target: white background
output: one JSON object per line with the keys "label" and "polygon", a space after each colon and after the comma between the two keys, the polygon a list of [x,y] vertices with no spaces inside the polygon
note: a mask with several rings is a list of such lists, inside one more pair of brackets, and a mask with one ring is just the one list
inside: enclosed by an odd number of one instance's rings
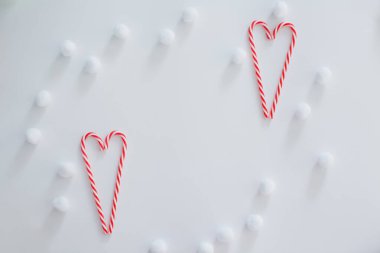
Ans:
{"label": "white background", "polygon": [[[295,24],[299,35],[275,117],[271,122],[263,118],[259,101],[257,86],[249,54],[240,68],[229,63],[237,47],[249,52],[247,40],[247,27],[253,19],[263,19],[272,27],[278,23],[271,15],[275,1],[218,1],[146,0],[134,1],[112,0],[107,1],[49,0],[19,1],[3,0],[0,5],[0,240],[0,252],[23,252],[147,252],[151,241],[160,238],[166,241],[170,252],[194,252],[201,241],[214,241],[216,231],[221,226],[230,226],[236,234],[230,252],[348,253],[380,251],[380,190],[379,135],[380,119],[378,111],[380,56],[380,3],[373,0],[306,1],[288,0],[289,12],[287,19]],[[114,129],[125,131],[129,147],[122,182],[115,228],[111,237],[103,236],[79,150],[80,137],[86,132],[94,131],[103,137]],[[268,43],[258,28],[257,40],[264,82],[269,97],[275,86],[289,41],[289,32],[284,30],[274,43]],[[107,155],[100,155],[94,142],[89,142],[88,147],[103,204],[108,218],[120,141],[114,139]],[[255,239],[243,229],[245,217],[252,213],[262,214],[265,223]],[[272,178],[278,187],[272,197],[264,201],[257,196],[258,184],[264,178]],[[331,152],[335,158],[335,165],[324,173],[315,170],[316,158],[320,152]],[[84,62],[91,55],[97,56],[103,65],[95,79],[82,73]],[[315,76],[320,66],[328,66],[334,75],[332,81],[324,88],[316,87]],[[199,17],[191,28],[180,23],[181,13],[188,5],[197,8]],[[59,57],[59,46],[67,38],[76,43],[77,51],[71,59],[65,60]],[[159,31],[168,27],[176,33],[176,42],[167,49],[158,44]],[[78,172],[72,180],[59,179],[57,172],[61,162],[72,162]],[[39,128],[44,136],[36,148],[25,143],[25,131],[31,127]],[[294,119],[295,109],[300,102],[307,102],[313,111],[304,124]],[[127,24],[131,32],[125,42],[112,40],[112,28],[119,23]],[[48,90],[54,99],[47,109],[35,108],[35,98],[40,90]],[[66,196],[72,208],[66,213],[60,213],[52,208],[51,201],[55,196]],[[227,251],[216,245],[216,253]]]}

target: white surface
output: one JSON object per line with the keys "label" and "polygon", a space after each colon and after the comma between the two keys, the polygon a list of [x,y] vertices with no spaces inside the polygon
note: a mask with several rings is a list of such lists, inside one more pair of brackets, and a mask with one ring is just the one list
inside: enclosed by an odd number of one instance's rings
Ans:
{"label": "white surface", "polygon": [[[141,1],[8,0],[1,3],[0,16],[0,113],[1,117],[0,158],[0,252],[51,252],[56,253],[79,252],[148,252],[151,241],[164,237],[171,252],[195,252],[201,242],[213,240],[218,227],[225,225],[234,229],[235,237],[233,251],[242,253],[251,252],[335,253],[380,252],[380,178],[379,141],[380,117],[377,112],[379,91],[378,74],[380,67],[380,3],[374,0],[357,0],[287,1],[289,12],[286,18],[295,24],[299,35],[274,120],[268,121],[263,118],[250,57],[240,66],[230,65],[231,55],[237,47],[249,51],[247,41],[247,27],[254,18],[266,20],[272,28],[276,23],[270,17],[276,1],[185,1],[181,0]],[[80,138],[86,131],[95,131],[103,137],[115,128],[128,134],[128,148],[125,171],[123,175],[115,227],[112,237],[103,236],[79,149]],[[114,139],[107,154],[100,154],[95,142],[88,142],[89,153],[105,210],[108,218],[120,142]],[[273,93],[288,45],[289,33],[282,30],[274,43],[267,43],[261,31],[257,35],[259,56],[268,97]],[[245,219],[250,213],[260,213],[266,222],[256,239],[250,238],[243,230]],[[57,177],[57,163],[68,160],[77,166],[78,174],[72,181]],[[264,178],[272,178],[276,183],[276,192],[269,200],[257,195],[259,182]],[[98,56],[103,69],[95,76],[83,74],[83,66],[89,55]],[[309,103],[313,114],[305,123],[294,121],[294,110],[300,102]],[[63,214],[52,211],[51,199],[62,194],[70,201],[70,212]],[[335,160],[333,168],[327,171],[314,169],[321,152],[332,152]],[[41,129],[43,136],[38,146],[25,145],[25,131],[32,126]],[[41,90],[49,90],[55,102],[42,110],[34,105],[35,96]],[[132,30],[127,40],[121,43],[112,39],[114,25],[124,23]],[[183,10],[190,5],[196,8],[200,15],[192,26],[183,26],[181,21]],[[158,35],[166,27],[176,32],[176,39],[171,47],[163,47],[158,43]],[[317,73],[321,66],[328,66],[333,76],[325,88],[315,85]],[[76,53],[69,59],[60,57],[60,44],[68,38],[76,43]]]}

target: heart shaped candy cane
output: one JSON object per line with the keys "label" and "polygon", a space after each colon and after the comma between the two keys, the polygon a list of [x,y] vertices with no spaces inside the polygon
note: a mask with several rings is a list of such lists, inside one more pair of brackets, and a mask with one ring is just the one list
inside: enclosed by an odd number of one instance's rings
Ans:
{"label": "heart shaped candy cane", "polygon": [[[254,67],[258,84],[261,102],[262,107],[265,118],[273,119],[273,118],[281,91],[285,77],[286,72],[288,68],[289,63],[295,44],[297,33],[293,24],[288,22],[283,22],[277,25],[272,34],[268,27],[266,23],[262,21],[254,20],[251,24],[248,30],[250,47],[252,55]],[[267,40],[274,40],[279,30],[283,27],[289,27],[292,33],[291,43],[287,52],[285,60],[279,81],[277,86],[275,95],[271,106],[270,111],[268,111],[262,80],[255,46],[253,32],[254,28],[259,25],[262,26],[266,34]]]}
{"label": "heart shaped candy cane", "polygon": [[[81,140],[81,151],[87,172],[96,206],[104,233],[107,234],[111,234],[114,227],[114,223],[116,212],[118,196],[120,185],[120,181],[122,173],[127,147],[126,135],[118,131],[113,131],[106,137],[104,142],[96,133],[90,132],[84,135]],[[119,136],[122,141],[122,148],[121,155],[119,160],[118,167],[115,184],[112,206],[111,214],[110,216],[109,225],[107,226],[104,216],[103,210],[101,204],[93,174],[86,150],[86,146],[85,143],[88,138],[94,138],[98,142],[101,151],[105,151],[109,146],[109,142],[112,136]]]}

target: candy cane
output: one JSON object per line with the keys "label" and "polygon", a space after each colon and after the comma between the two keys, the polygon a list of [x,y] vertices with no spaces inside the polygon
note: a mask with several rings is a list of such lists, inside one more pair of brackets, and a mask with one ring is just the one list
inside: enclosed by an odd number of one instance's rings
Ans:
{"label": "candy cane", "polygon": [[[288,22],[283,22],[277,25],[272,34],[268,27],[266,23],[262,21],[254,20],[249,27],[248,30],[250,47],[252,55],[254,67],[260,95],[261,103],[263,109],[263,113],[266,118],[273,119],[273,118],[277,105],[285,77],[286,72],[292,55],[295,44],[297,33],[293,24]],[[253,30],[258,25],[262,26],[266,34],[267,40],[274,40],[279,30],[283,27],[289,27],[292,33],[291,43],[287,52],[285,60],[279,81],[270,111],[268,111],[262,80],[260,72],[260,69],[254,41]]]}
{"label": "candy cane", "polygon": [[[127,146],[126,135],[118,131],[113,131],[106,137],[104,142],[96,133],[90,132],[84,135],[81,140],[81,151],[82,155],[88,175],[89,180],[98,213],[102,228],[105,234],[111,234],[113,230],[116,213],[117,203],[120,186],[120,181],[122,174],[123,167],[126,154]],[[119,159],[118,167],[115,184],[111,213],[108,228],[105,220],[103,211],[101,203],[96,186],[93,173],[91,169],[91,165],[88,159],[85,142],[89,138],[94,138],[98,142],[101,151],[105,151],[109,146],[109,142],[112,136],[119,136],[122,141],[122,150],[121,155]]]}

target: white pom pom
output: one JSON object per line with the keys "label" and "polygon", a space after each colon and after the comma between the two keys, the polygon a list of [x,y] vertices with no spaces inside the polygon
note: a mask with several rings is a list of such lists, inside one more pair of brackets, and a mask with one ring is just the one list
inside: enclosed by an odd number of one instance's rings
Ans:
{"label": "white pom pom", "polygon": [[305,103],[300,103],[302,104],[299,104],[296,110],[295,116],[300,120],[306,120],[309,116],[311,113],[311,109],[309,105]]}
{"label": "white pom pom", "polygon": [[216,236],[216,240],[218,243],[225,244],[230,244],[234,239],[234,233],[232,229],[228,227],[221,227],[217,232]]}
{"label": "white pom pom", "polygon": [[273,15],[278,19],[282,19],[286,17],[288,13],[288,7],[286,3],[282,1],[280,1],[276,3],[273,10]]}
{"label": "white pom pom", "polygon": [[320,168],[327,169],[332,167],[334,163],[334,157],[331,153],[325,152],[319,155],[317,163]]}
{"label": "white pom pom", "polygon": [[169,46],[173,44],[175,40],[175,33],[170,29],[163,29],[165,30],[161,31],[159,38],[159,40],[162,45]]}
{"label": "white pom pom", "polygon": [[332,73],[330,69],[327,67],[323,67],[318,70],[316,78],[316,83],[322,85],[327,85],[330,81],[332,77]]}
{"label": "white pom pom", "polygon": [[76,50],[76,44],[69,40],[65,40],[61,45],[60,50],[60,54],[65,57],[72,57],[74,54]]}
{"label": "white pom pom", "polygon": [[122,40],[126,38],[127,38],[130,33],[130,31],[128,27],[126,25],[122,24],[119,24],[114,27],[113,36],[118,39]]}
{"label": "white pom pom", "polygon": [[265,179],[260,183],[259,188],[259,194],[265,196],[269,196],[273,194],[276,188],[276,186],[275,182],[271,179]]}
{"label": "white pom pom", "polygon": [[152,253],[166,253],[168,251],[168,247],[165,241],[161,240],[156,240],[154,241],[153,241],[150,247],[150,248],[149,252]]}
{"label": "white pom pom", "polygon": [[71,163],[62,163],[58,171],[58,175],[62,178],[69,179],[67,178],[72,178],[76,173],[75,166]]}
{"label": "white pom pom", "polygon": [[40,130],[36,128],[29,128],[26,132],[26,138],[27,142],[33,145],[37,145],[39,143],[42,136],[42,134]]}
{"label": "white pom pom", "polygon": [[258,232],[261,227],[262,227],[263,223],[263,218],[259,215],[252,214],[247,217],[245,224],[246,229],[252,232]]}
{"label": "white pom pom", "polygon": [[231,63],[235,64],[236,65],[241,65],[245,60],[247,55],[245,51],[243,49],[237,48],[239,49],[236,49],[231,59]]}
{"label": "white pom pom", "polygon": [[51,95],[48,91],[44,90],[42,90],[37,94],[35,102],[37,106],[42,108],[45,107],[46,107],[50,104],[52,100]]}
{"label": "white pom pom", "polygon": [[53,199],[52,204],[54,208],[58,211],[63,212],[67,212],[69,210],[70,206],[70,204],[67,198],[62,196],[61,196]]}
{"label": "white pom pom", "polygon": [[98,73],[101,67],[101,64],[98,58],[91,56],[86,61],[84,67],[84,72],[88,73],[89,74],[94,74]]}
{"label": "white pom pom", "polygon": [[202,242],[199,246],[197,252],[198,253],[214,253],[214,247],[211,243],[207,242]]}
{"label": "white pom pom", "polygon": [[182,17],[182,22],[189,24],[191,24],[195,22],[198,16],[198,12],[195,8],[191,7],[187,7],[183,12]]}

